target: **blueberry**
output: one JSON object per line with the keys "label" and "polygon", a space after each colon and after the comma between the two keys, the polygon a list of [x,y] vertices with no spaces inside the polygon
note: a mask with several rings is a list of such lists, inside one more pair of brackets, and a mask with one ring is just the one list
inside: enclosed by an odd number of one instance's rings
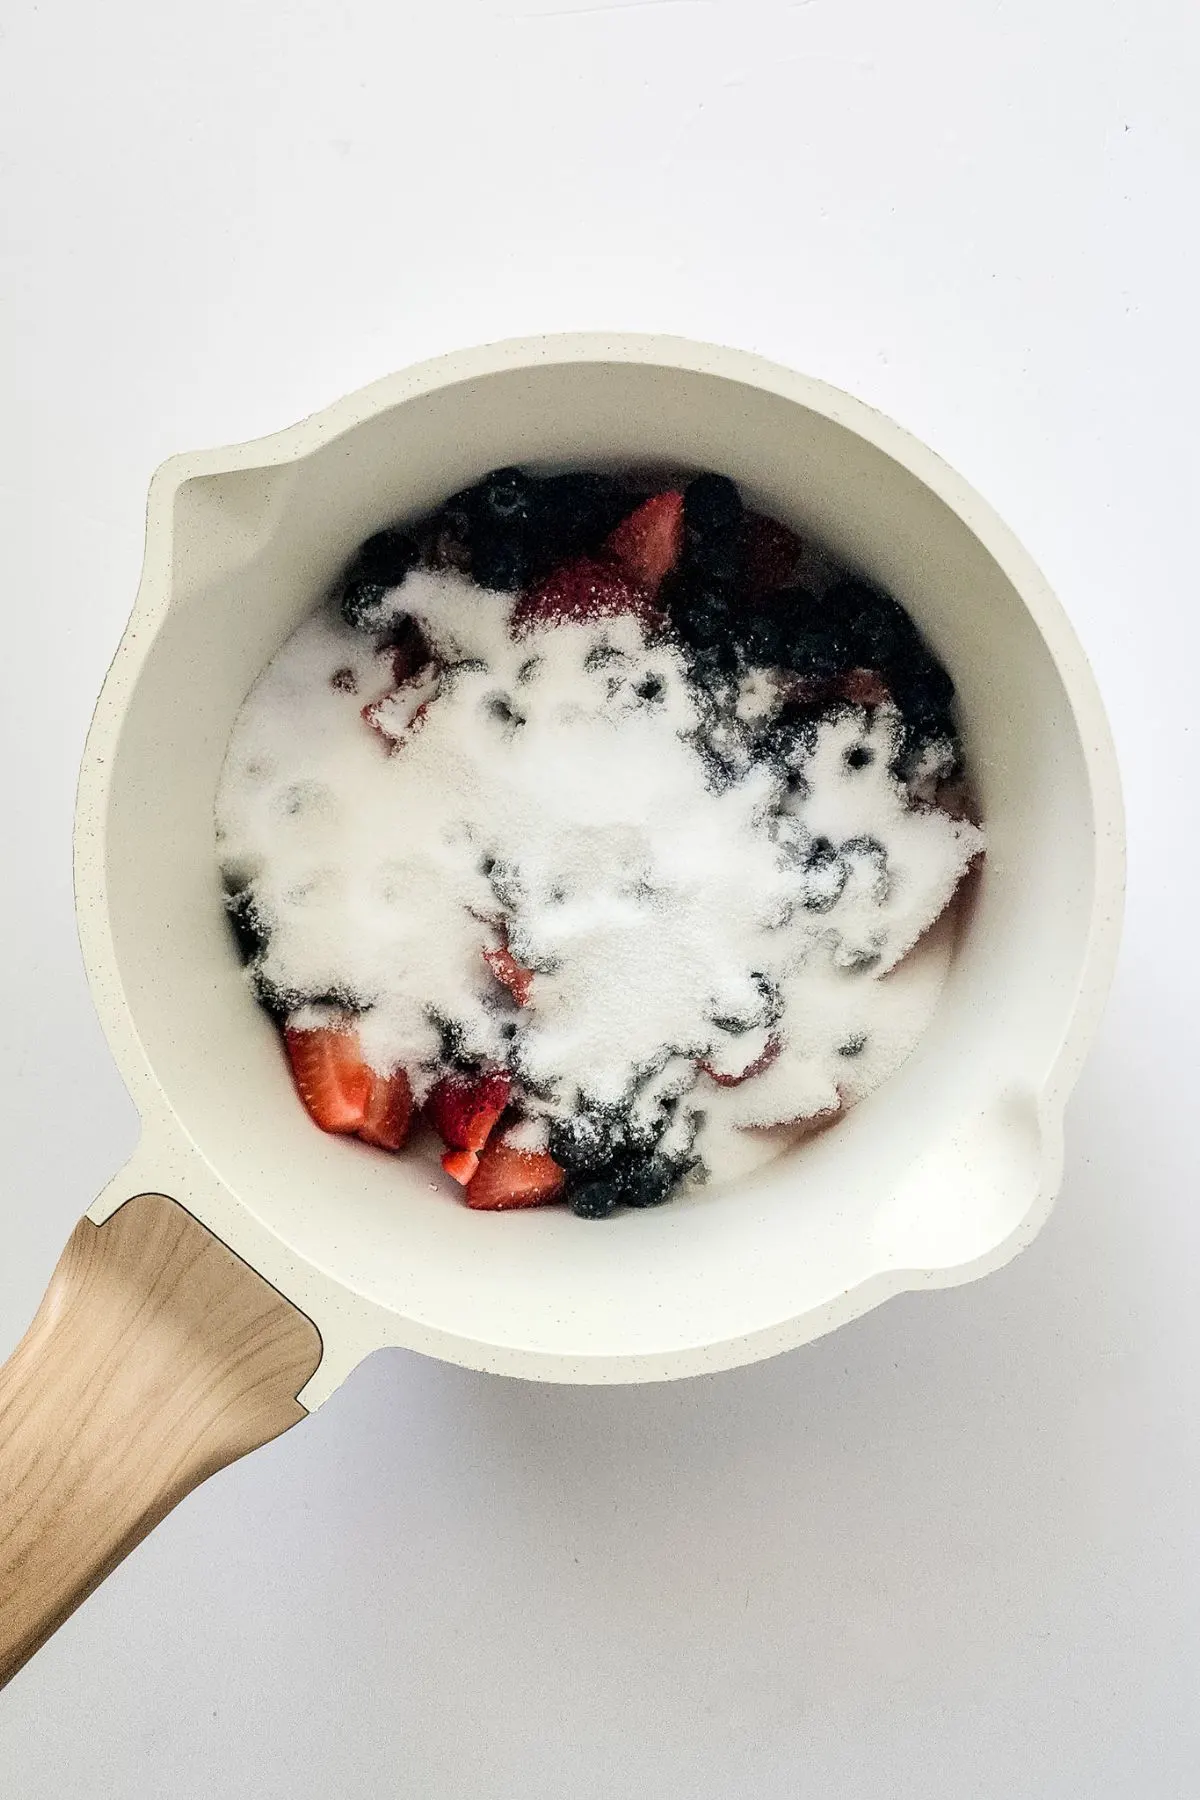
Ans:
{"label": "blueberry", "polygon": [[852,771],[859,771],[873,763],[874,759],[874,752],[865,745],[856,745],[847,750],[844,757],[845,766]]}
{"label": "blueberry", "polygon": [[536,483],[532,523],[532,553],[537,573],[543,573],[565,560],[596,549],[636,503],[636,498],[616,478],[594,473],[575,473],[544,478]]}
{"label": "blueberry", "polygon": [[744,514],[743,502],[736,484],[728,476],[707,472],[694,478],[684,489],[684,508],[685,528],[689,537],[714,538],[741,533]]}
{"label": "blueberry", "polygon": [[519,533],[506,536],[495,530],[478,533],[473,549],[471,569],[473,578],[480,586],[496,592],[517,593],[530,581],[531,565],[528,547]]}
{"label": "blueberry", "polygon": [[566,1119],[553,1121],[549,1134],[549,1150],[554,1159],[570,1173],[595,1174],[609,1169],[625,1149],[626,1137],[618,1122],[595,1112],[584,1111]]}
{"label": "blueberry", "polygon": [[922,647],[919,656],[910,657],[902,667],[894,671],[890,677],[894,699],[904,720],[908,748],[918,747],[941,738],[956,739],[953,709],[954,685],[947,672]]}
{"label": "blueberry", "polygon": [[341,613],[346,623],[355,629],[370,629],[371,617],[388,589],[378,582],[361,581],[347,582],[341,597]]}
{"label": "blueberry", "polygon": [[630,1165],[623,1173],[620,1190],[620,1198],[628,1207],[643,1208],[658,1206],[668,1200],[683,1171],[675,1164],[663,1157],[652,1157]]}
{"label": "blueberry", "polygon": [[797,630],[788,634],[781,659],[783,665],[794,672],[815,680],[829,680],[847,672],[854,662],[850,648],[844,639],[830,632],[821,630]]}
{"label": "blueberry", "polygon": [[389,587],[399,585],[414,566],[418,557],[418,545],[413,535],[396,528],[388,528],[367,539],[359,548],[347,572],[346,581],[363,581]]}
{"label": "blueberry", "polygon": [[728,639],[730,631],[730,611],[727,595],[718,585],[703,585],[686,594],[675,616],[676,625],[684,642],[695,648],[702,649],[710,648]]}
{"label": "blueberry", "polygon": [[239,953],[244,963],[251,963],[266,947],[269,935],[249,888],[227,897],[225,904],[227,914]]}
{"label": "blueberry", "polygon": [[689,484],[684,493],[684,546],[682,564],[684,572],[692,571],[710,579],[736,586],[743,572],[745,552],[742,503],[735,484],[723,476],[703,475]]}
{"label": "blueberry", "polygon": [[576,1180],[568,1183],[566,1191],[566,1199],[572,1211],[579,1217],[587,1219],[601,1219],[609,1217],[616,1209],[623,1197],[618,1181],[610,1175]]}
{"label": "blueberry", "polygon": [[490,472],[479,486],[479,509],[483,518],[489,518],[506,526],[529,518],[533,507],[534,481],[516,467],[507,467]]}

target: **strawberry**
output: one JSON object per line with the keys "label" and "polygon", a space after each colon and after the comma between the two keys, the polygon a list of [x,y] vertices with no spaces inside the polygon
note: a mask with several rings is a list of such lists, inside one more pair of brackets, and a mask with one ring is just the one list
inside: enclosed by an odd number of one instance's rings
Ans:
{"label": "strawberry", "polygon": [[408,1139],[413,1108],[411,1088],[405,1071],[400,1067],[387,1077],[372,1073],[372,1086],[363,1121],[358,1130],[359,1137],[365,1142],[390,1151],[399,1151]]}
{"label": "strawberry", "polygon": [[749,593],[753,596],[782,590],[794,584],[802,548],[799,538],[788,528],[776,520],[755,512],[749,512],[745,520],[745,571]]}
{"label": "strawberry", "polygon": [[720,1072],[707,1061],[701,1061],[698,1065],[700,1072],[706,1075],[719,1087],[728,1088],[737,1086],[763,1073],[776,1061],[782,1050],[782,1041],[773,1035],[767,1042],[762,1052],[741,1072],[733,1074]]}
{"label": "strawberry", "polygon": [[361,708],[361,716],[383,741],[390,752],[396,752],[407,738],[420,729],[432,700],[436,697],[440,683],[440,668],[430,660],[379,699]]}
{"label": "strawberry", "polygon": [[633,613],[649,624],[657,623],[661,616],[648,589],[621,570],[594,558],[580,557],[553,571],[517,602],[511,618],[514,631],[537,627]]}
{"label": "strawberry", "polygon": [[511,1079],[505,1072],[493,1072],[478,1076],[452,1075],[441,1078],[434,1086],[425,1103],[426,1116],[450,1149],[481,1151],[508,1103],[511,1092]]}
{"label": "strawberry", "polygon": [[482,954],[494,977],[509,993],[520,1007],[529,1003],[534,973],[517,962],[506,944],[495,949],[485,948]]}
{"label": "strawberry", "polygon": [[287,1029],[284,1034],[295,1085],[311,1117],[326,1133],[353,1134],[363,1125],[372,1093],[373,1075],[362,1060],[356,1034],[335,1028]]}
{"label": "strawberry", "polygon": [[478,1152],[466,1150],[452,1150],[444,1153],[441,1159],[442,1168],[450,1177],[461,1185],[466,1186],[471,1180],[479,1166],[480,1158]]}
{"label": "strawberry", "polygon": [[605,554],[631,579],[639,584],[651,595],[655,595],[679,559],[684,539],[684,505],[682,492],[669,490],[652,497],[636,509],[611,534],[604,545]]}
{"label": "strawberry", "polygon": [[356,1134],[365,1142],[390,1151],[399,1151],[407,1140],[412,1112],[411,1088],[402,1068],[384,1078],[365,1064],[356,1032],[332,1026],[310,1029],[286,1028],[284,1036],[295,1085],[309,1114],[323,1131],[344,1135]]}
{"label": "strawberry", "polygon": [[550,1202],[559,1196],[565,1181],[565,1172],[547,1152],[518,1150],[497,1142],[490,1146],[481,1158],[478,1169],[467,1186],[467,1205],[475,1210],[500,1210],[529,1207]]}

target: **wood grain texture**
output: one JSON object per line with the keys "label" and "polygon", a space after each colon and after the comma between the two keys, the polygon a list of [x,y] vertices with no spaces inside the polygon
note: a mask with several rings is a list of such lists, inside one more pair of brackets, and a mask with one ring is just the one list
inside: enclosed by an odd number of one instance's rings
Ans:
{"label": "wood grain texture", "polygon": [[7,1681],[146,1533],[203,1479],[307,1416],[295,1397],[320,1363],[321,1342],[317,1327],[180,1206],[161,1195],[143,1195],[127,1202],[99,1228],[84,1218],[72,1234],[29,1331],[0,1373],[0,1685]]}

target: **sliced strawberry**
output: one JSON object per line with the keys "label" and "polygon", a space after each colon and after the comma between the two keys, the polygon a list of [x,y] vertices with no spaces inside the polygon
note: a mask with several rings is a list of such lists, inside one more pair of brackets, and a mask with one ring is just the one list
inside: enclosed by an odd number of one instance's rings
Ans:
{"label": "sliced strawberry", "polygon": [[480,1158],[477,1152],[468,1150],[451,1150],[444,1153],[441,1159],[443,1170],[454,1180],[465,1187],[471,1180],[479,1166]]}
{"label": "sliced strawberry", "polygon": [[763,1073],[776,1061],[782,1050],[782,1041],[773,1035],[767,1042],[762,1052],[741,1072],[733,1074],[720,1072],[705,1060],[698,1064],[699,1071],[706,1075],[717,1085],[723,1088],[736,1087]]}
{"label": "sliced strawberry", "polygon": [[509,993],[519,1006],[528,1005],[533,982],[533,973],[518,962],[507,945],[492,949],[485,948],[482,954],[485,961],[496,979]]}
{"label": "sliced strawberry", "polygon": [[517,631],[533,627],[583,621],[632,613],[648,624],[659,622],[661,616],[650,591],[619,568],[593,558],[581,557],[552,572],[517,602],[512,615],[512,628]]}
{"label": "sliced strawberry", "polygon": [[745,572],[749,594],[753,596],[777,591],[792,586],[796,580],[802,545],[796,534],[778,521],[756,512],[748,512],[745,523]]}
{"label": "sliced strawberry", "polygon": [[454,1075],[443,1077],[434,1086],[425,1103],[426,1117],[450,1149],[480,1151],[507,1106],[511,1092],[511,1078],[501,1071],[478,1076]]}
{"label": "sliced strawberry", "polygon": [[398,1068],[388,1077],[373,1074],[372,1085],[363,1121],[358,1130],[359,1137],[365,1142],[390,1151],[399,1151],[408,1140],[413,1108],[411,1087],[404,1069]]}
{"label": "sliced strawberry", "polygon": [[684,535],[684,503],[682,492],[670,490],[653,496],[621,522],[606,541],[605,552],[626,575],[653,596],[680,557]]}
{"label": "sliced strawberry", "polygon": [[374,1079],[362,1058],[356,1034],[335,1028],[286,1029],[284,1035],[296,1088],[311,1117],[326,1133],[353,1134],[364,1124]]}
{"label": "sliced strawberry", "polygon": [[441,672],[436,663],[428,662],[380,698],[360,709],[363,719],[385,743],[393,753],[423,724],[429,705],[438,692]]}
{"label": "sliced strawberry", "polygon": [[467,1187],[467,1204],[475,1210],[501,1210],[536,1206],[556,1199],[564,1186],[565,1174],[560,1166],[547,1152],[518,1150],[499,1143],[490,1146],[480,1160],[479,1167]]}

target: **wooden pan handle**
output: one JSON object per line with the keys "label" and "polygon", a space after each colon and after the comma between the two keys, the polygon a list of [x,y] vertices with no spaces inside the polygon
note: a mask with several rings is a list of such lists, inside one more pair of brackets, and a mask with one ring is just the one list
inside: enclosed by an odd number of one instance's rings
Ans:
{"label": "wooden pan handle", "polygon": [[145,1194],[126,1202],[99,1228],[85,1218],[73,1231],[28,1334],[0,1372],[0,1687],[9,1679],[131,1549],[199,1482],[307,1416],[296,1396],[321,1361],[321,1339],[314,1324],[180,1206],[161,1195]]}

